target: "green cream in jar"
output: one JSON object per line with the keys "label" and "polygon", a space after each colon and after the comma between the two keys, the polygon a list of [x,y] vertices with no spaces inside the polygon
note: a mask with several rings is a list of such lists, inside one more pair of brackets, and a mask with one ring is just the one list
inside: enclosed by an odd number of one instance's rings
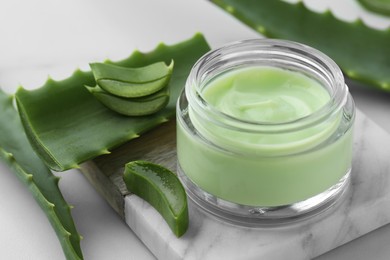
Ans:
{"label": "green cream in jar", "polygon": [[281,218],[294,217],[312,210],[329,201],[341,193],[348,181],[352,157],[352,125],[354,117],[354,107],[341,73],[337,66],[326,56],[306,46],[284,41],[266,40],[252,40],[233,44],[207,54],[195,65],[187,82],[186,89],[178,103],[177,147],[179,168],[179,174],[190,196],[202,206],[220,213],[247,218]]}

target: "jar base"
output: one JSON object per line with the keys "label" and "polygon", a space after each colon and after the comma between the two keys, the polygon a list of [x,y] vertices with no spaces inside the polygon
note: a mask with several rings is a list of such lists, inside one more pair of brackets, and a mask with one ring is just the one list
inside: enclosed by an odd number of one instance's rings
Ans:
{"label": "jar base", "polygon": [[271,207],[253,206],[243,205],[230,202],[219,198],[204,191],[189,179],[178,163],[178,176],[186,190],[188,197],[197,205],[206,212],[220,219],[233,224],[250,227],[258,227],[272,225],[286,224],[295,222],[315,216],[331,208],[335,208],[339,202],[341,202],[349,187],[350,179],[350,169],[340,180],[340,181],[327,190],[317,195],[303,201],[287,205]]}

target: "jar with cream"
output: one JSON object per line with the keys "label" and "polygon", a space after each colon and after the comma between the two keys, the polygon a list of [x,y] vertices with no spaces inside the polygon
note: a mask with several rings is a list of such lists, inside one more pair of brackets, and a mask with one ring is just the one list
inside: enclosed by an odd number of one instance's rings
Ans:
{"label": "jar with cream", "polygon": [[177,146],[179,175],[190,198],[207,211],[232,222],[247,225],[253,225],[260,223],[291,220],[320,210],[333,204],[347,188],[350,176],[352,156],[352,136],[355,111],[354,104],[339,68],[329,57],[310,47],[289,41],[256,39],[238,42],[209,52],[195,64],[187,80],[185,88],[177,103]]}

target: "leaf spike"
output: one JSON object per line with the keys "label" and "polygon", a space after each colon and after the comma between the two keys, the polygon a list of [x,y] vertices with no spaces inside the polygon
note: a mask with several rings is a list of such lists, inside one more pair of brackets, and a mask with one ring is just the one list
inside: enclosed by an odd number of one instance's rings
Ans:
{"label": "leaf spike", "polygon": [[106,147],[104,150],[103,148],[100,152],[101,155],[106,154],[110,154],[111,153]]}
{"label": "leaf spike", "polygon": [[390,90],[390,83],[386,82],[383,82],[380,84],[383,89]]}
{"label": "leaf spike", "polygon": [[168,66],[169,69],[172,70],[174,66],[174,61],[175,60],[171,59],[170,64]]}
{"label": "leaf spike", "polygon": [[69,238],[72,234],[68,231],[64,229],[64,235]]}
{"label": "leaf spike", "polygon": [[52,202],[47,201],[47,203],[49,207],[49,208],[54,209],[55,208],[55,204],[51,203]]}
{"label": "leaf spike", "polygon": [[164,42],[163,41],[159,43],[158,46],[165,47],[169,46]]}
{"label": "leaf spike", "polygon": [[10,163],[14,164],[16,160],[13,154],[3,150],[6,158]]}
{"label": "leaf spike", "polygon": [[68,206],[70,210],[74,209],[74,206],[69,204]]}
{"label": "leaf spike", "polygon": [[15,94],[10,94],[9,96],[8,94],[7,101],[12,104],[13,101],[15,97]]}
{"label": "leaf spike", "polygon": [[165,49],[166,47],[167,49],[167,45],[163,42],[160,42],[154,50],[155,51],[160,51]]}
{"label": "leaf spike", "polygon": [[305,4],[304,4],[303,0],[299,0],[295,5],[299,8],[306,8]]}
{"label": "leaf spike", "polygon": [[263,25],[259,25],[256,27],[256,31],[257,31],[262,34],[266,34],[266,30],[265,27],[261,26]]}
{"label": "leaf spike", "polygon": [[328,16],[333,16],[333,15],[332,11],[328,8],[323,12],[323,15]]}
{"label": "leaf spike", "polygon": [[13,154],[8,152],[4,151],[4,153],[7,159],[9,160],[13,160],[14,157]]}
{"label": "leaf spike", "polygon": [[359,26],[365,26],[365,24],[361,18],[358,18],[352,23]]}
{"label": "leaf spike", "polygon": [[202,38],[204,38],[203,34],[199,31],[197,31],[191,39],[200,38],[204,39]]}
{"label": "leaf spike", "polygon": [[17,88],[16,92],[25,91],[25,88],[21,85],[19,84]]}
{"label": "leaf spike", "polygon": [[134,133],[132,133],[128,135],[128,138],[129,140],[134,139],[139,137],[141,135]]}
{"label": "leaf spike", "polygon": [[78,66],[74,72],[73,71],[72,77],[75,76],[84,74],[83,73],[83,72]]}
{"label": "leaf spike", "polygon": [[346,73],[348,77],[349,76],[351,78],[357,77],[355,76],[357,75],[356,72],[355,72],[351,70],[347,70],[349,71],[345,71],[345,75]]}
{"label": "leaf spike", "polygon": [[[4,104],[1,104],[1,109],[7,108],[11,108],[13,106],[14,96],[15,98],[14,94],[10,95],[7,94],[7,96],[4,96]],[[23,87],[19,86],[18,89]],[[4,111],[0,112],[3,113],[3,112]],[[5,150],[4,152],[6,152]]]}
{"label": "leaf spike", "polygon": [[229,13],[233,14],[235,12],[235,8],[233,6],[229,5],[228,4],[225,8],[225,10]]}
{"label": "leaf spike", "polygon": [[80,235],[79,234],[79,239],[82,240],[84,239],[84,237]]}
{"label": "leaf spike", "polygon": [[46,84],[55,83],[55,81],[49,74],[47,77]]}
{"label": "leaf spike", "polygon": [[109,59],[108,58],[104,59],[103,63],[111,63],[113,62]]}
{"label": "leaf spike", "polygon": [[170,120],[166,117],[161,117],[160,119],[160,123],[164,123],[169,121]]}
{"label": "leaf spike", "polygon": [[132,57],[134,55],[143,55],[143,54],[139,49],[135,49],[131,55],[128,57]]}
{"label": "leaf spike", "polygon": [[32,182],[33,180],[33,175],[31,174],[26,174],[26,179],[27,177],[28,182]]}

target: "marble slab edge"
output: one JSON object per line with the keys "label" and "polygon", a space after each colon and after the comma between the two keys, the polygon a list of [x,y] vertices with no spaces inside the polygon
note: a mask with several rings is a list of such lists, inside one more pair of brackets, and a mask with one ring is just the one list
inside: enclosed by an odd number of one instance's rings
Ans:
{"label": "marble slab edge", "polygon": [[82,165],[81,169],[96,188],[158,259],[290,259],[294,260],[311,259],[372,231],[390,222],[390,163],[388,159],[390,152],[390,135],[358,111],[355,124],[353,165],[350,187],[343,200],[334,207],[314,217],[291,224],[275,227],[251,228],[240,227],[223,222],[205,213],[189,201],[190,225],[185,235],[179,239],[174,236],[160,215],[146,202],[127,191],[121,178],[124,164],[129,161],[138,159],[154,161],[174,170],[176,166],[175,141],[175,122],[168,123],[117,149],[111,154],[97,158]]}

